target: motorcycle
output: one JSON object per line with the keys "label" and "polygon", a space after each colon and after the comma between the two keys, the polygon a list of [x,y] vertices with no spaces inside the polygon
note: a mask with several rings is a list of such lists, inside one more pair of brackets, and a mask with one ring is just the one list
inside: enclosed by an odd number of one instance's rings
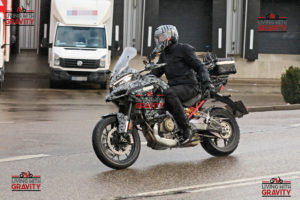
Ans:
{"label": "motorcycle", "polygon": [[[165,63],[157,64],[153,63],[150,57],[148,61],[144,61],[145,69],[138,71],[129,67],[129,61],[133,59],[137,53],[136,49],[132,47],[126,47],[123,52],[112,72],[109,91],[106,97],[106,102],[112,102],[120,109],[116,112],[104,115],[94,128],[92,138],[92,142],[95,153],[102,163],[111,168],[116,169],[123,169],[132,165],[137,159],[139,155],[141,147],[139,132],[142,132],[147,142],[147,146],[155,150],[162,150],[174,148],[181,148],[192,147],[201,144],[205,151],[214,156],[227,156],[233,152],[238,146],[240,135],[239,127],[235,119],[237,117],[241,117],[249,112],[241,101],[233,102],[229,96],[224,96],[217,92],[212,99],[226,104],[226,108],[213,106],[204,107],[204,105],[210,98],[210,94],[205,91],[199,90],[199,94],[195,97],[183,103],[185,111],[192,129],[193,137],[189,143],[184,145],[179,144],[181,131],[173,117],[165,108],[165,102],[164,91],[169,87],[166,82],[149,73],[145,73],[157,68],[165,67]],[[207,67],[214,85],[219,93],[223,89],[227,82],[229,74],[234,73],[235,68],[232,64],[232,60],[226,60],[218,59],[208,52],[204,58],[204,63]]]}

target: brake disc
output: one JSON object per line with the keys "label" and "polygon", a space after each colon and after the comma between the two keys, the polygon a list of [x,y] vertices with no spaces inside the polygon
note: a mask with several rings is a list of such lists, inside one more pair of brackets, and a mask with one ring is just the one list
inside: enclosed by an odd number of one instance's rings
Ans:
{"label": "brake disc", "polygon": [[119,148],[117,151],[116,146],[116,145],[111,143],[111,139],[115,136],[113,136],[114,132],[118,131],[117,130],[116,126],[115,128],[111,129],[108,134],[107,139],[108,146],[112,152],[116,154],[117,155],[121,156],[122,155],[129,154],[130,150],[130,145],[128,145],[133,143],[133,138],[132,134],[130,134],[128,135],[130,140],[129,144],[127,144],[125,148]]}
{"label": "brake disc", "polygon": [[222,131],[221,135],[223,139],[229,139],[232,135],[232,128],[229,122],[225,121],[222,121],[221,123],[222,129]]}

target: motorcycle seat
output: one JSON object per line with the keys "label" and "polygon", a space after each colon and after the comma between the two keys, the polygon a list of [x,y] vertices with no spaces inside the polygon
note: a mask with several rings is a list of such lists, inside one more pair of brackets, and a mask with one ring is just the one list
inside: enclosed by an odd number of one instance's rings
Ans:
{"label": "motorcycle seat", "polygon": [[198,94],[198,95],[192,98],[185,102],[183,102],[183,106],[188,107],[195,105],[197,102],[201,100],[202,95],[200,94]]}

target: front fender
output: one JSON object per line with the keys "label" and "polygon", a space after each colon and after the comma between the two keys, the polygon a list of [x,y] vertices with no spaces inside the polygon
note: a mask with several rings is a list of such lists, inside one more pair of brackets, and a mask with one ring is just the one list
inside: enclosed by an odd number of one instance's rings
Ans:
{"label": "front fender", "polygon": [[117,116],[118,112],[111,112],[113,113],[106,114],[102,116],[102,118],[106,118],[112,116]]}
{"label": "front fender", "polygon": [[227,104],[226,106],[227,110],[231,112],[234,116],[240,118],[249,113],[247,109],[242,101],[235,101],[235,102],[229,97],[231,96],[224,96],[220,94],[216,94],[215,97],[216,100],[221,102]]}
{"label": "front fender", "polygon": [[109,117],[113,116],[117,117],[118,123],[118,133],[125,133],[127,128],[128,124],[127,124],[129,120],[127,116],[122,113],[118,112],[112,112],[114,113],[110,113],[102,116],[103,119]]}

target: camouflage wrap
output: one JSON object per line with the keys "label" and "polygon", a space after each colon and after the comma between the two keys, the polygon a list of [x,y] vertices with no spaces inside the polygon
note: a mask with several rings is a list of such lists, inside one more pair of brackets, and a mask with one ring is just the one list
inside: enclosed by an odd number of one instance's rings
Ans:
{"label": "camouflage wrap", "polygon": [[128,116],[127,116],[122,113],[117,113],[118,125],[118,132],[121,133],[125,133],[127,131],[126,128],[126,124],[128,121]]}
{"label": "camouflage wrap", "polygon": [[129,67],[126,67],[124,70],[115,76],[112,76],[110,85],[112,88],[112,84],[113,84],[122,77],[128,74],[135,74],[138,72],[134,69]]}
{"label": "camouflage wrap", "polygon": [[[134,94],[136,94],[139,89],[143,89],[145,87],[152,85],[158,88],[160,88],[164,91],[165,90],[169,87],[167,83],[153,75],[149,75],[145,76],[142,77],[137,74],[133,74],[133,79],[136,79],[135,81],[133,80],[132,81],[121,84],[117,87],[110,93],[106,96],[106,100],[109,101],[111,101],[115,99],[118,99],[129,94],[129,93]],[[128,74],[123,74],[121,77]]]}

